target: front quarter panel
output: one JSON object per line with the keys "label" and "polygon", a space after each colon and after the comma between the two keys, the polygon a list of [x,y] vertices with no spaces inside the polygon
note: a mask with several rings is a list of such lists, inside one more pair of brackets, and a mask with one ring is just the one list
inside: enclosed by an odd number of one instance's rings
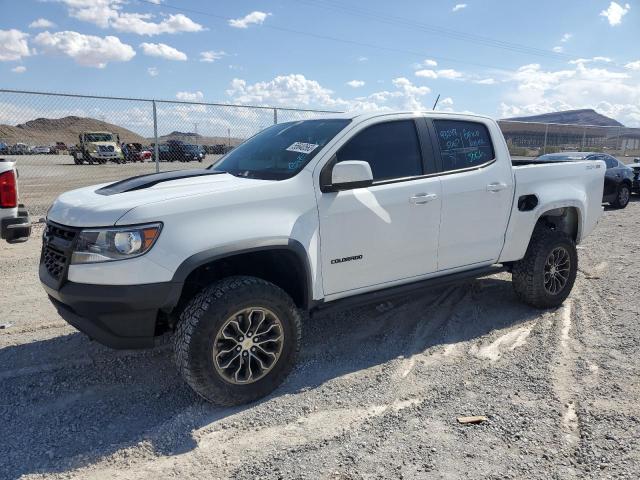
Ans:
{"label": "front quarter panel", "polygon": [[[208,252],[232,252],[245,250],[250,246],[259,247],[289,246],[292,239],[302,245],[306,253],[306,258],[314,286],[318,273],[315,253],[318,249],[318,217],[311,176],[304,171],[290,179],[281,181],[264,181],[251,188],[199,195],[152,203],[134,208],[119,219],[117,225],[139,224],[156,221],[163,221],[163,229],[157,243],[145,257],[170,273],[163,279],[148,277],[148,282],[171,281],[181,265],[192,256]],[[322,293],[313,291],[313,298],[319,298]],[[105,268],[118,268],[105,263]]]}

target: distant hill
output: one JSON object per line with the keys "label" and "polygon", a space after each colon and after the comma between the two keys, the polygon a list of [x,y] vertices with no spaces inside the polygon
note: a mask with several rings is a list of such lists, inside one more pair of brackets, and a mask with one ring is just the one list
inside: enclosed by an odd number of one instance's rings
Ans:
{"label": "distant hill", "polygon": [[584,125],[609,126],[618,126],[623,127],[624,125],[613,119],[599,113],[592,109],[581,109],[577,110],[570,110],[523,117],[516,117],[505,119],[506,120],[523,121],[527,122],[544,123],[573,124]]}
{"label": "distant hill", "polygon": [[127,129],[99,120],[74,116],[68,116],[58,119],[39,118],[14,126],[0,124],[0,141],[10,144],[21,142],[30,145],[49,145],[59,141],[71,145],[77,143],[79,133],[87,131],[104,131],[119,134],[121,141],[126,142],[136,142],[145,143],[146,141],[143,137]]}
{"label": "distant hill", "polygon": [[[216,136],[211,137],[209,136],[204,136],[191,132],[186,132],[174,131],[166,135],[158,136],[159,143],[164,143],[170,140],[177,140],[189,143],[203,145],[211,145],[222,144],[226,145],[230,142],[232,146],[236,146],[244,140],[233,137],[229,138]],[[149,143],[153,142],[153,138],[146,139]]]}

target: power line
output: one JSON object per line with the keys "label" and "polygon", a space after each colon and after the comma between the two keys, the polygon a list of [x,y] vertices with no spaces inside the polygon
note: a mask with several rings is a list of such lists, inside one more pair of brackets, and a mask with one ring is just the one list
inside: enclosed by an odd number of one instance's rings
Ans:
{"label": "power line", "polygon": [[574,58],[569,55],[516,43],[499,40],[488,37],[446,28],[435,25],[420,22],[407,18],[361,8],[344,5],[338,2],[328,0],[324,1],[318,0],[296,0],[297,3],[302,3],[319,8],[324,8],[330,10],[339,11],[356,16],[359,18],[367,18],[382,23],[407,27],[422,31],[476,44],[481,44],[490,47],[554,59],[557,60]]}
{"label": "power line", "polygon": [[[565,63],[565,61],[574,57],[573,55],[563,54],[511,42],[507,42],[486,37],[413,21],[409,19],[346,6],[334,1],[326,0],[330,4],[322,5],[321,0],[295,0],[298,2],[325,8],[342,10],[353,15],[362,16],[387,24],[407,26],[419,30],[486,46],[528,55],[543,57],[553,61]],[[305,31],[265,23],[261,28],[309,37],[321,40],[325,40],[383,51],[405,54],[422,58],[428,57],[433,59],[456,64],[472,65],[478,67],[502,70],[500,66],[448,57],[425,52],[386,46]],[[221,22],[227,23],[234,18],[206,11],[190,8],[180,7],[166,3],[160,3],[150,0],[136,0],[137,2],[150,5],[212,18]],[[623,68],[623,66],[611,61],[609,65]]]}
{"label": "power line", "polygon": [[[482,63],[446,57],[422,51],[416,51],[368,43],[364,42],[305,31],[274,25],[265,25],[260,28],[266,28],[272,30],[304,36],[322,40],[327,40],[340,43],[396,53],[401,53],[421,58],[429,57],[435,59],[446,62],[476,66],[484,68],[497,69],[501,70],[504,67]],[[226,23],[233,18],[195,9],[175,6],[167,3],[157,4],[150,0],[136,0],[137,2],[147,4],[156,7],[161,7],[182,12],[209,17]]]}

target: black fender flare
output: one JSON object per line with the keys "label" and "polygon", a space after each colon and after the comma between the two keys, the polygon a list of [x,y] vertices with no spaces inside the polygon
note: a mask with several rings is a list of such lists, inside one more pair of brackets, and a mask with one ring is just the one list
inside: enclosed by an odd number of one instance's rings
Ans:
{"label": "black fender flare", "polygon": [[302,266],[304,271],[305,277],[303,308],[308,311],[311,307],[313,302],[313,285],[311,268],[306,248],[299,241],[289,238],[270,238],[268,239],[249,240],[226,245],[219,246],[198,253],[191,256],[186,259],[179,265],[174,274],[171,282],[183,285],[188,277],[194,270],[203,265],[225,258],[250,253],[272,250],[288,250],[295,254]]}

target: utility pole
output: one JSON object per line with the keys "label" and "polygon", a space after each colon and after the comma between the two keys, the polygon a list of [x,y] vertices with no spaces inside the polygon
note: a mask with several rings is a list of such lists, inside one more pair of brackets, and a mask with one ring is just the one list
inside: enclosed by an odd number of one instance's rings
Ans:
{"label": "utility pole", "polygon": [[198,144],[198,124],[196,121],[194,124],[195,141],[196,147]]}

